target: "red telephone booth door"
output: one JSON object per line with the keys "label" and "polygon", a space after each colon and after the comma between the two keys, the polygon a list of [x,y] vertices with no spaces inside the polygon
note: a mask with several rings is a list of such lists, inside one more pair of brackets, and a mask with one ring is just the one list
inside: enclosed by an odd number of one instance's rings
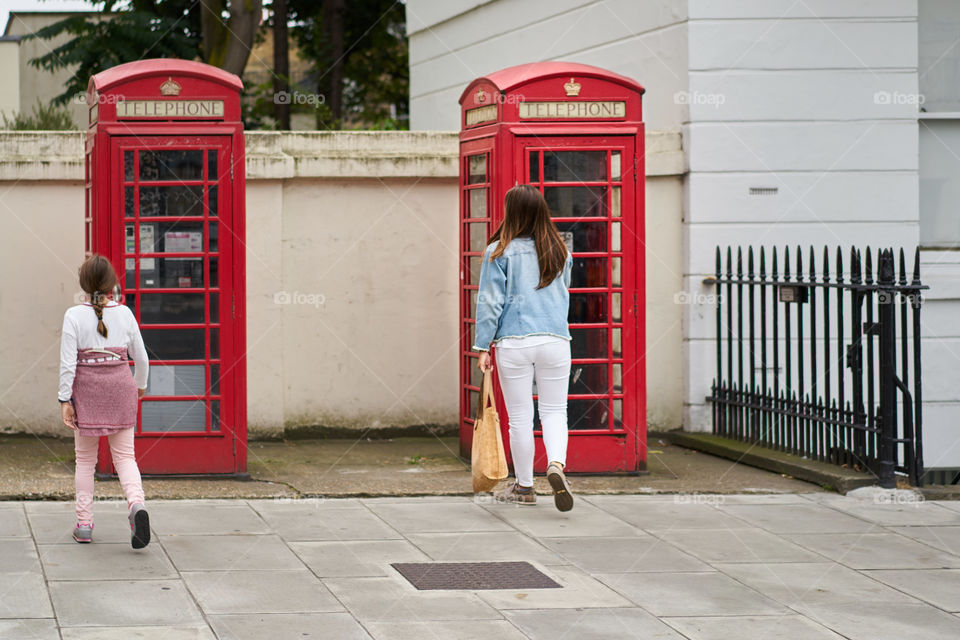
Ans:
{"label": "red telephone booth door", "polygon": [[[635,160],[635,136],[575,136],[517,138],[515,145],[516,182],[534,185],[544,194],[552,216],[574,259],[570,288],[569,324],[572,337],[572,362],[568,401],[568,470],[582,472],[637,471],[646,436],[641,417],[645,416],[642,300],[643,266],[643,220],[638,209],[637,190],[643,188],[643,176],[634,169],[644,164]],[[544,472],[547,462],[536,415],[536,442],[535,469]]]}
{"label": "red telephone booth door", "polygon": [[[137,459],[142,473],[168,473],[172,467],[179,473],[232,473],[236,471],[235,402],[220,402],[237,394],[233,365],[239,354],[232,318],[234,292],[241,286],[232,267],[234,252],[243,250],[241,230],[234,227],[232,199],[231,136],[117,136],[110,139],[111,188],[109,241],[119,262],[124,299],[138,320],[150,361],[148,388],[140,407],[136,432]],[[103,440],[100,463],[111,460]],[[101,470],[113,474],[112,464]]]}

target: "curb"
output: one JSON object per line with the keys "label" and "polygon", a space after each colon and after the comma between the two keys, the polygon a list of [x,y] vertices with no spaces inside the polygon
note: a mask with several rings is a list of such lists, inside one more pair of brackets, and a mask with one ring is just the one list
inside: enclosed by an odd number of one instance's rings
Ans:
{"label": "curb", "polygon": [[842,494],[856,488],[875,485],[877,479],[871,474],[842,468],[835,465],[807,459],[791,454],[752,444],[718,436],[708,433],[697,433],[674,430],[663,432],[650,431],[648,436],[661,438],[669,443],[736,461],[736,462],[787,475],[825,487],[832,488]]}

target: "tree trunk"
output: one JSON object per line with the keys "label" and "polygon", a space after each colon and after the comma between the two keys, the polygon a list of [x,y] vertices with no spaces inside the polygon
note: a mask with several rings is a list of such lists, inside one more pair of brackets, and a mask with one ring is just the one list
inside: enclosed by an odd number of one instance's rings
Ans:
{"label": "tree trunk", "polygon": [[221,68],[238,76],[242,75],[250,55],[262,17],[262,5],[261,0],[230,0],[229,5],[230,18],[228,27],[231,35],[228,40]]}
{"label": "tree trunk", "polygon": [[[289,79],[289,49],[287,0],[274,0],[272,4],[274,24],[273,28],[274,44],[273,52],[274,58],[274,94],[288,93],[290,88]],[[290,100],[278,100],[274,99],[274,113],[278,129],[290,130]]]}
{"label": "tree trunk", "polygon": [[326,101],[334,121],[334,126],[339,129],[342,125],[343,107],[344,42],[344,24],[345,0],[324,0],[323,9],[324,23],[330,47],[330,66],[326,73]]}
{"label": "tree trunk", "polygon": [[225,25],[222,15],[225,0],[200,0],[202,7],[201,13],[202,47],[204,58],[207,63],[221,68],[241,77],[252,49],[261,19],[261,0],[228,0],[229,20]]}

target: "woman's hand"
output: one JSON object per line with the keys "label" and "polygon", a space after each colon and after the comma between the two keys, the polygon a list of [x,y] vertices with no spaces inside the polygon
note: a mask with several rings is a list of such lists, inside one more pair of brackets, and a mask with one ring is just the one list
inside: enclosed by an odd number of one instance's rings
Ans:
{"label": "woman's hand", "polygon": [[144,397],[146,393],[146,388],[142,388],[144,389],[138,388],[137,392],[138,396],[138,400],[140,400]]}
{"label": "woman's hand", "polygon": [[65,425],[73,430],[77,431],[76,418],[74,408],[72,402],[61,402],[61,412],[62,420]]}
{"label": "woman's hand", "polygon": [[489,351],[484,351],[480,353],[478,360],[478,367],[481,371],[485,373],[492,372],[494,367],[492,361],[491,356]]}

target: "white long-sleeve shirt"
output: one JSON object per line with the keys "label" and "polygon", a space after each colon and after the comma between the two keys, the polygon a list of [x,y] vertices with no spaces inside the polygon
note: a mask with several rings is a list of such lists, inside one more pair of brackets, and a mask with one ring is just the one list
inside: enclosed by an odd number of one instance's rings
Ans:
{"label": "white long-sleeve shirt", "polygon": [[61,346],[59,388],[59,400],[64,401],[70,400],[76,371],[78,349],[117,347],[127,349],[129,356],[135,363],[134,376],[138,388],[145,389],[147,384],[149,361],[138,325],[132,311],[126,306],[111,302],[103,308],[103,320],[108,330],[108,337],[104,337],[97,331],[98,321],[93,307],[89,304],[74,305],[65,312],[61,338]]}

